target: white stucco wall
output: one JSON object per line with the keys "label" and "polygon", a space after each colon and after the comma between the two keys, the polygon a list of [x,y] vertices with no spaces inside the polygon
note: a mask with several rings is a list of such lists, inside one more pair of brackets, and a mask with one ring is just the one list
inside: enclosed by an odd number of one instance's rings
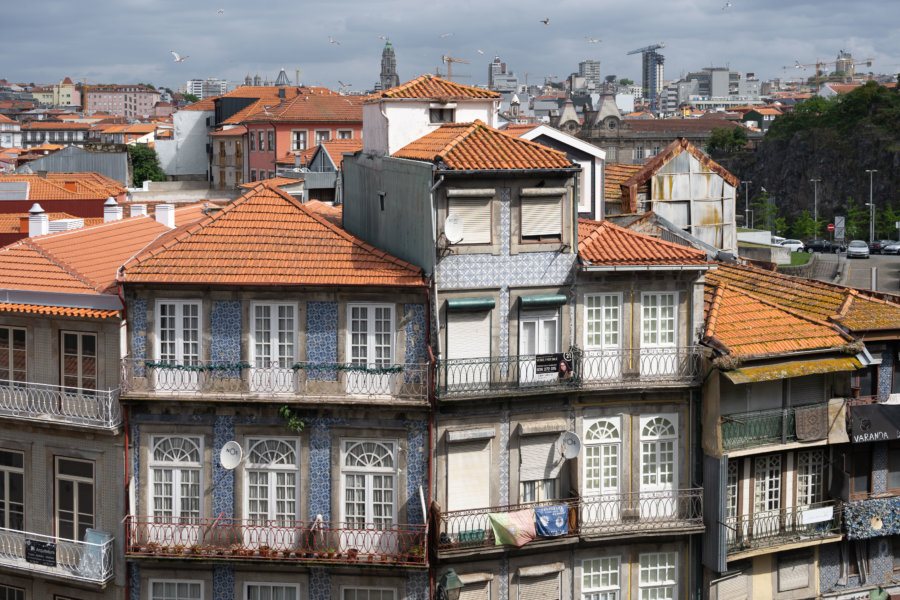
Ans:
{"label": "white stucco wall", "polygon": [[208,159],[206,148],[209,138],[206,120],[213,117],[213,111],[179,111],[173,114],[174,131],[172,140],[156,140],[155,147],[162,170],[166,175],[174,177],[197,176],[206,177],[208,168]]}

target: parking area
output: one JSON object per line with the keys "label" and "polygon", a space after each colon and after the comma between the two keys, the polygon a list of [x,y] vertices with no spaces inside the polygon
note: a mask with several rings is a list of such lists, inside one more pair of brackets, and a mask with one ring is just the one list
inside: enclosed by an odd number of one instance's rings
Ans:
{"label": "parking area", "polygon": [[867,289],[871,289],[872,269],[876,270],[876,290],[891,293],[900,294],[900,255],[883,255],[873,254],[867,259],[847,259],[846,255],[818,254],[819,260],[824,262],[847,261],[846,274],[844,280],[840,282],[848,286]]}

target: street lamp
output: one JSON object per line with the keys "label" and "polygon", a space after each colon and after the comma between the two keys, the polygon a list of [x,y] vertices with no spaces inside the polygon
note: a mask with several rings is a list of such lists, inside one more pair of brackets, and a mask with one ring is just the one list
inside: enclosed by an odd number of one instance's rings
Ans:
{"label": "street lamp", "polygon": [[745,227],[748,227],[749,220],[749,186],[753,181],[740,181],[740,185],[741,184],[745,185]]}
{"label": "street lamp", "polygon": [[870,243],[874,243],[874,227],[875,207],[873,199],[873,174],[878,170],[870,169],[865,170],[870,176],[870,202],[868,203],[870,207]]}
{"label": "street lamp", "polygon": [[817,214],[817,184],[822,180],[817,178],[809,180],[814,183],[814,223],[815,237],[818,237]]}

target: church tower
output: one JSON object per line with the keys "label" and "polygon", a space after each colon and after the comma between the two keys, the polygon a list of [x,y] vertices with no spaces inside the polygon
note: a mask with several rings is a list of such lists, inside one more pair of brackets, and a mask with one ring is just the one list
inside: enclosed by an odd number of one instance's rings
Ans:
{"label": "church tower", "polygon": [[395,53],[390,41],[387,41],[382,53],[380,81],[380,89],[385,90],[399,85],[400,81],[397,73],[397,69]]}

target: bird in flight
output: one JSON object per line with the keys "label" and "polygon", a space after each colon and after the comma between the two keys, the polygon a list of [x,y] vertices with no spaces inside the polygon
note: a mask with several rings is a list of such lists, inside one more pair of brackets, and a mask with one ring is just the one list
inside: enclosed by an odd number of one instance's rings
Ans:
{"label": "bird in flight", "polygon": [[340,45],[340,42],[332,38],[334,37],[330,36],[329,37],[329,43],[332,44]]}
{"label": "bird in flight", "polygon": [[351,86],[352,86],[352,84],[348,84],[338,80],[338,82],[342,88],[347,88]]}
{"label": "bird in flight", "polygon": [[377,36],[379,40],[384,40],[386,41],[388,39],[387,36],[381,35]]}
{"label": "bird in flight", "polygon": [[225,11],[223,8],[219,8],[218,10],[217,8],[217,15],[223,15]]}
{"label": "bird in flight", "polygon": [[484,51],[480,49],[478,49],[476,50],[478,54],[483,55],[484,53]]}
{"label": "bird in flight", "polygon": [[170,52],[173,56],[175,62],[184,62],[190,56],[181,56],[176,52],[174,50],[170,50]]}
{"label": "bird in flight", "polygon": [[549,25],[550,20],[549,16],[548,18],[542,19],[539,21],[545,25]]}
{"label": "bird in flight", "polygon": [[441,38],[447,38],[453,35],[452,31],[448,33],[445,33],[440,35]]}
{"label": "bird in flight", "polygon": [[590,42],[588,43],[595,44],[600,42],[603,40],[593,38],[588,36],[587,37],[586,39]]}
{"label": "bird in flight", "polygon": [[730,1],[726,1],[722,9],[724,11],[732,6],[732,4]]}

